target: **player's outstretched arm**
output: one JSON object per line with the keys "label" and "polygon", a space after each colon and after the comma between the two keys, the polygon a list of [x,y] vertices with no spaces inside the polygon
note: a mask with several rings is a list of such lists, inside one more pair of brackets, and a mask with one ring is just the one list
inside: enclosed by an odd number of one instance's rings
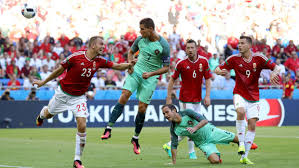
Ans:
{"label": "player's outstretched arm", "polygon": [[64,67],[60,65],[57,69],[56,69],[44,80],[37,80],[33,81],[32,85],[38,85],[36,86],[40,87],[44,85],[48,82],[56,78],[61,75],[64,71],[65,69]]}
{"label": "player's outstretched arm", "polygon": [[120,64],[114,63],[112,67],[111,68],[115,70],[123,70],[131,68],[135,65],[136,62],[134,61],[129,62],[131,63],[122,63]]}
{"label": "player's outstretched arm", "polygon": [[169,83],[168,84],[167,93],[166,104],[172,104],[172,95],[171,97],[173,90],[173,88],[175,80],[173,77],[170,77]]}
{"label": "player's outstretched arm", "polygon": [[168,65],[164,65],[163,67],[155,71],[151,72],[146,72],[142,74],[142,77],[145,79],[147,79],[151,77],[156,75],[160,75],[168,72],[169,70],[169,66]]}

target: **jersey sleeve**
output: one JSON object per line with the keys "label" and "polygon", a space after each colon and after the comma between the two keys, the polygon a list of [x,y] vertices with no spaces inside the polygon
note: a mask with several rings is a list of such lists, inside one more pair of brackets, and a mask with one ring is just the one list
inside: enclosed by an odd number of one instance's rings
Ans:
{"label": "jersey sleeve", "polygon": [[181,68],[181,64],[179,63],[182,61],[178,61],[175,67],[174,72],[172,76],[173,79],[175,80],[179,77]]}
{"label": "jersey sleeve", "polygon": [[187,115],[192,118],[198,121],[199,122],[203,120],[207,120],[204,116],[200,114],[193,111],[193,110],[188,109],[186,110],[185,110],[182,112],[186,114],[184,115]]}
{"label": "jersey sleeve", "polygon": [[138,44],[139,42],[142,38],[140,35],[134,42],[131,47],[131,51],[132,49],[133,53],[136,53],[139,49]]}
{"label": "jersey sleeve", "polygon": [[175,123],[172,123],[170,128],[171,140],[171,149],[177,149],[178,143],[178,137],[175,133],[174,131],[175,125]]}
{"label": "jersey sleeve", "polygon": [[233,69],[233,57],[231,56],[229,57],[224,61],[226,62],[224,62],[220,65],[219,66],[220,69],[224,69],[229,70]]}
{"label": "jersey sleeve", "polygon": [[263,69],[269,69],[274,70],[274,69],[276,65],[275,63],[266,57],[261,59],[263,67]]}
{"label": "jersey sleeve", "polygon": [[167,67],[170,63],[170,48],[168,43],[163,37],[159,37],[163,39],[160,40],[160,44],[162,45],[163,49],[162,53],[162,57],[161,57],[163,65],[165,66],[166,65]]}
{"label": "jersey sleeve", "polygon": [[67,69],[71,67],[74,61],[74,57],[71,55],[66,58],[60,63],[63,68]]}
{"label": "jersey sleeve", "polygon": [[209,79],[213,76],[212,75],[209,65],[208,61],[206,61],[206,64],[204,73],[204,77],[205,79]]}
{"label": "jersey sleeve", "polygon": [[100,68],[111,68],[112,67],[114,63],[113,62],[101,57],[99,59],[100,64]]}

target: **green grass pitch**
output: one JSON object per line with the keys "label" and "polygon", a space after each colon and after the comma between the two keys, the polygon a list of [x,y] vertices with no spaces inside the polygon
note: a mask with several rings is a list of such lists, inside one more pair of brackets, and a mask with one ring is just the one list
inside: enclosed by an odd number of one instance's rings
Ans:
{"label": "green grass pitch", "polygon": [[[100,140],[100,136],[104,130],[103,128],[87,128],[87,142],[82,159],[85,168],[111,167],[124,168],[142,168],[147,167],[152,168],[175,167],[181,168],[210,167],[236,168],[243,167],[282,168],[286,167],[291,168],[299,167],[299,127],[258,127],[255,142],[260,147],[256,150],[250,152],[249,158],[257,164],[250,166],[245,166],[240,164],[236,145],[217,145],[224,163],[220,165],[210,165],[200,150],[196,148],[198,160],[189,160],[188,157],[186,140],[182,141],[178,148],[177,165],[173,166],[166,165],[171,161],[162,149],[162,145],[169,140],[169,127],[144,127],[140,137],[141,151],[141,155],[134,155],[130,140],[135,128],[114,128],[112,134],[112,138],[105,141]],[[72,128],[58,128],[54,129],[42,128],[36,129],[0,129],[0,163],[1,167],[17,166],[21,167],[40,168],[71,168],[74,155],[76,129]],[[235,127],[219,127],[230,131],[235,132]]]}

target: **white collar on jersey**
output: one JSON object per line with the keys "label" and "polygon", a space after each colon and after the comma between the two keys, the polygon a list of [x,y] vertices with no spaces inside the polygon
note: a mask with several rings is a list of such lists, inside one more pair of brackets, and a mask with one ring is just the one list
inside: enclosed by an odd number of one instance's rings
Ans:
{"label": "white collar on jersey", "polygon": [[93,61],[89,59],[86,55],[86,51],[84,51],[84,55],[87,60],[91,62]]}
{"label": "white collar on jersey", "polygon": [[241,56],[243,60],[247,63],[250,63],[252,60],[254,54],[250,49],[251,56],[249,60],[247,60],[243,57],[242,56],[239,52],[239,56]]}

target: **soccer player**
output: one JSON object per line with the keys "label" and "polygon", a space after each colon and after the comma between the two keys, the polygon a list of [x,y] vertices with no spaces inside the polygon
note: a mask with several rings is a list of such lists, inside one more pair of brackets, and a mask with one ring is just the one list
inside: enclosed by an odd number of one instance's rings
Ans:
{"label": "soccer player", "polygon": [[133,59],[133,55],[139,50],[138,60],[134,67],[128,70],[129,74],[125,81],[122,93],[119,99],[117,104],[116,104],[110,117],[109,122],[101,138],[103,139],[107,139],[111,137],[111,131],[116,121],[122,113],[125,105],[129,99],[133,92],[137,91],[137,97],[139,101],[138,109],[138,113],[135,120],[135,133],[130,142],[133,144],[133,150],[135,154],[140,154],[140,146],[138,141],[140,132],[141,132],[144,123],[145,117],[145,113],[148,105],[151,101],[151,98],[157,84],[159,75],[166,73],[169,69],[169,57],[170,59],[169,52],[170,54],[168,42],[161,36],[155,32],[155,26],[154,21],[150,18],[144,18],[139,22],[141,36],[138,37],[134,42],[129,52],[128,57],[128,62],[131,62]]}
{"label": "soccer player", "polygon": [[[166,102],[166,104],[171,104],[172,102],[171,98],[171,94],[173,90],[173,86],[176,79],[181,75],[182,85],[180,91],[179,101],[180,101],[180,110],[190,109],[200,114],[202,113],[200,111],[202,96],[201,94],[202,88],[201,89],[203,78],[205,78],[206,91],[206,95],[204,99],[204,105],[209,106],[210,104],[211,77],[211,73],[207,59],[197,54],[197,43],[191,39],[186,42],[186,51],[188,58],[181,60],[176,64],[174,73],[170,79],[168,86],[168,92]],[[188,138],[189,159],[197,159],[196,154],[194,148],[194,142]],[[163,149],[168,153],[169,157],[171,157],[171,153],[170,149],[171,141],[163,145]],[[180,142],[184,137],[179,137]]]}
{"label": "soccer player", "polygon": [[167,104],[162,107],[163,114],[168,121],[171,122],[170,130],[171,136],[171,146],[172,160],[172,164],[176,164],[176,158],[178,142],[178,136],[186,136],[193,140],[196,146],[196,147],[200,148],[207,158],[212,164],[218,164],[222,162],[220,158],[220,153],[217,148],[215,144],[228,144],[231,142],[238,143],[238,137],[234,133],[230,132],[217,128],[213,125],[209,123],[207,119],[202,115],[190,109],[183,110],[178,112],[176,108],[173,104]]}
{"label": "soccer player", "polygon": [[86,141],[86,118],[88,115],[88,109],[87,109],[85,92],[86,92],[90,83],[91,79],[96,71],[100,68],[110,68],[118,70],[124,70],[130,68],[134,62],[130,63],[117,64],[106,60],[98,55],[102,55],[104,50],[104,42],[102,37],[96,36],[90,38],[88,45],[88,49],[83,51],[79,51],[74,53],[65,59],[58,68],[51,73],[45,80],[37,80],[32,83],[40,87],[44,85],[48,82],[56,78],[62,74],[65,70],[67,71],[66,75],[63,79],[59,81],[59,87],[56,89],[55,94],[49,102],[48,106],[44,106],[41,111],[36,120],[37,127],[43,125],[43,120],[51,118],[55,115],[63,112],[67,110],[71,110],[76,118],[77,124],[76,145],[75,149],[74,166],[76,168],[82,168],[83,166],[81,160],[81,158]]}
{"label": "soccer player", "polygon": [[[251,37],[245,36],[241,36],[238,45],[240,53],[239,54],[228,57],[224,63],[215,69],[215,73],[218,75],[224,75],[230,71],[228,70],[234,69],[236,74],[236,81],[235,87],[233,93],[234,94],[233,99],[234,104],[237,114],[236,127],[239,140],[239,146],[238,153],[242,155],[240,162],[244,164],[255,164],[248,159],[248,155],[251,146],[254,140],[256,123],[258,121],[260,108],[259,103],[259,95],[258,80],[260,76],[262,69],[270,69],[273,71],[270,76],[270,80],[272,84],[279,84],[279,67],[269,59],[265,56],[259,53],[254,53],[250,50],[252,45],[252,41]],[[245,113],[248,121],[248,130],[245,136],[246,123],[245,118]]]}

